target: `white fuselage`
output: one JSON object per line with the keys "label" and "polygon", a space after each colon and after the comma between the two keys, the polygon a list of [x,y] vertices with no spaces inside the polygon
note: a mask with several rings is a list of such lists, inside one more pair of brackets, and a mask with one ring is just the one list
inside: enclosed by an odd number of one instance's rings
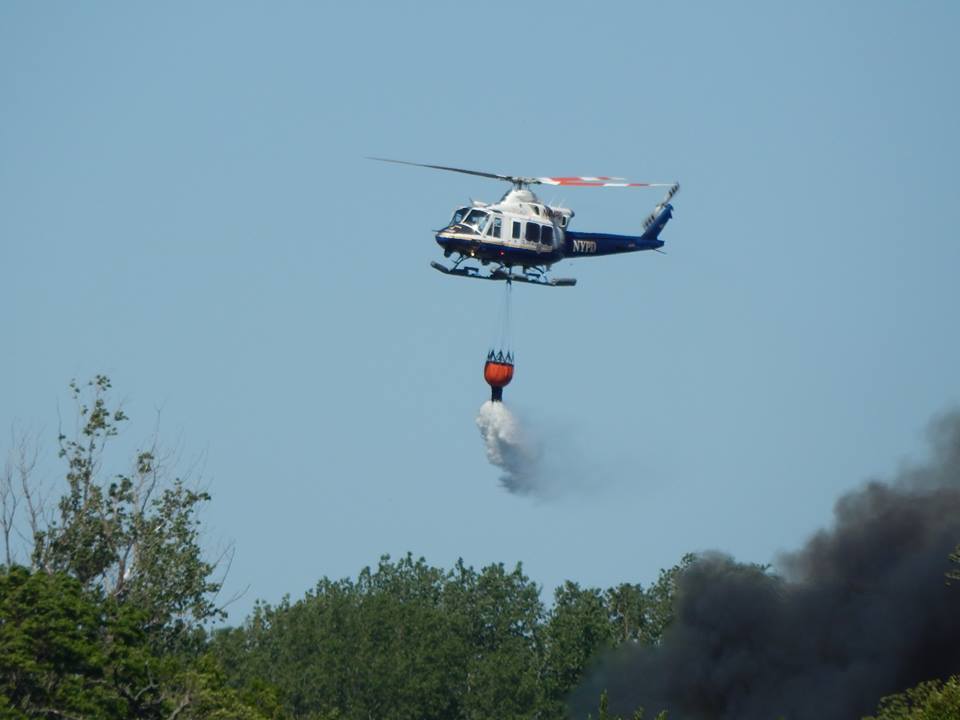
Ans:
{"label": "white fuselage", "polygon": [[454,252],[479,258],[485,261],[494,260],[508,264],[535,265],[549,265],[563,257],[565,231],[574,213],[571,209],[552,207],[544,204],[528,189],[511,189],[499,202],[490,204],[474,201],[472,205],[458,208],[449,225],[438,233],[436,238],[447,254]]}

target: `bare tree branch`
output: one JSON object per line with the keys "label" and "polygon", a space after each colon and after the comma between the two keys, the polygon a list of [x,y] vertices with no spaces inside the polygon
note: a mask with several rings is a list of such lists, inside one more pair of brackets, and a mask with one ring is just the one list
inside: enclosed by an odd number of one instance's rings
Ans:
{"label": "bare tree branch", "polygon": [[12,560],[10,540],[14,528],[19,498],[14,488],[13,481],[13,469],[10,455],[12,448],[8,451],[0,481],[0,530],[3,534],[5,565],[9,568],[12,564]]}
{"label": "bare tree branch", "polygon": [[191,698],[189,693],[186,693],[178,705],[171,713],[166,720],[174,720],[191,702]]}
{"label": "bare tree branch", "polygon": [[85,720],[82,717],[70,714],[55,708],[44,707],[42,708],[34,708],[26,709],[26,712],[32,715],[38,715],[42,716],[49,715],[54,715],[58,717],[64,718],[67,720]]}
{"label": "bare tree branch", "polygon": [[[0,479],[0,532],[3,536],[5,562],[8,567],[18,560],[19,553],[14,545],[14,538],[18,538],[27,557],[31,555],[36,530],[43,525],[46,503],[44,488],[35,475],[40,449],[40,444],[36,433],[20,431],[14,426],[10,434],[10,442]],[[26,507],[26,520],[29,527],[29,533],[21,528],[20,509]]]}

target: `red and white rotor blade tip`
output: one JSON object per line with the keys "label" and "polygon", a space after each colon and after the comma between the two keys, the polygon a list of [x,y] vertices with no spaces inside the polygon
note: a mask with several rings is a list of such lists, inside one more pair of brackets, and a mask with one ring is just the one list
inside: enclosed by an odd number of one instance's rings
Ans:
{"label": "red and white rotor blade tip", "polygon": [[624,178],[604,176],[573,176],[569,177],[543,177],[535,178],[540,182],[547,185],[575,187],[669,187],[671,183],[644,183],[628,182]]}

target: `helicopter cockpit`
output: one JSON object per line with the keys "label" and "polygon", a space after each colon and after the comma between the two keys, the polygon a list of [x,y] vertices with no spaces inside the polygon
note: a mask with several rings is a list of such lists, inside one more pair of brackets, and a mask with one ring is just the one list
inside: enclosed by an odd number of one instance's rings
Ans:
{"label": "helicopter cockpit", "polygon": [[476,233],[482,235],[489,219],[489,214],[483,210],[475,209],[469,209],[469,211],[458,223],[469,228]]}

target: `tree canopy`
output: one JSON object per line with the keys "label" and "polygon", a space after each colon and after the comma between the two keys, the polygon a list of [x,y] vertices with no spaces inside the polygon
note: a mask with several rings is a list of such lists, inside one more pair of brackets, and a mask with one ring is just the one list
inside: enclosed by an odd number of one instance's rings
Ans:
{"label": "tree canopy", "polygon": [[[0,569],[0,704],[9,708],[0,717],[88,718],[260,717],[257,705],[269,706],[269,690],[241,692],[227,687],[223,673],[206,648],[203,625],[223,615],[214,600],[220,583],[212,578],[216,565],[204,559],[199,537],[198,507],[210,498],[178,478],[168,479],[154,446],[136,451],[129,472],[109,476],[104,470],[112,442],[128,418],[120,407],[110,405],[110,380],[100,374],[85,385],[69,385],[78,415],[75,434],[59,433],[59,457],[66,463],[62,495],[54,507],[45,507],[40,483],[32,474],[34,456],[21,441],[16,447],[17,462],[8,462],[0,481],[0,518],[6,561]],[[258,701],[244,701],[245,693]]]}
{"label": "tree canopy", "polygon": [[[58,434],[59,458],[65,463],[65,487],[54,508],[41,507],[35,478],[25,471],[18,486],[9,471],[0,481],[0,491],[6,511],[1,514],[8,562],[14,557],[11,547],[18,509],[29,517],[23,552],[33,569],[72,576],[84,587],[140,609],[155,641],[168,644],[185,640],[199,625],[223,616],[215,601],[221,583],[214,578],[215,564],[205,558],[199,541],[200,525],[198,511],[210,498],[206,492],[188,486],[180,477],[170,478],[156,442],[135,451],[130,461],[118,463],[110,456],[111,444],[129,419],[121,407],[110,402],[111,382],[105,375],[98,375],[84,385],[71,381],[70,390],[77,417],[75,432]],[[111,465],[126,465],[130,470],[109,475],[104,469],[109,458]]]}
{"label": "tree canopy", "polygon": [[[668,622],[669,586],[678,568],[666,572],[648,591],[639,585],[621,586],[604,591],[569,582],[557,589],[550,609],[541,602],[539,589],[518,566],[510,569],[499,563],[476,570],[460,561],[447,571],[408,555],[395,561],[385,555],[375,569],[364,568],[355,579],[323,580],[296,603],[287,598],[276,606],[260,603],[242,627],[220,630],[214,635],[214,651],[236,688],[258,681],[276,687],[286,710],[294,718],[330,717],[349,718],[383,717],[408,718],[563,717],[566,699],[598,654],[620,642],[655,642]],[[630,617],[624,636],[625,614]],[[629,596],[629,614],[623,604]]]}
{"label": "tree canopy", "polygon": [[886,697],[881,701],[876,716],[871,716],[863,720],[955,720],[960,717],[960,676],[955,675],[945,681],[937,680],[926,681],[902,693]]}

